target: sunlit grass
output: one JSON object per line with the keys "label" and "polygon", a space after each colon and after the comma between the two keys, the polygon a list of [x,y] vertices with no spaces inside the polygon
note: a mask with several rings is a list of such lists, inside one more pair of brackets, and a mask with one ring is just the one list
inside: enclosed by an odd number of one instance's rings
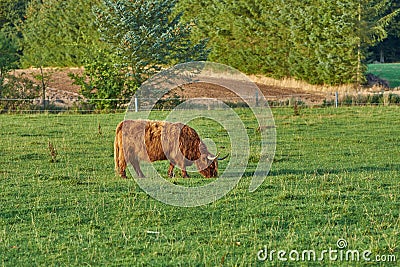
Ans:
{"label": "sunlit grass", "polygon": [[[300,109],[300,116],[294,116],[292,109],[273,109],[277,130],[277,146],[275,159],[269,176],[253,194],[248,191],[251,175],[246,175],[228,195],[211,204],[194,208],[173,207],[154,200],[138,187],[134,179],[121,179],[114,174],[113,151],[114,129],[124,114],[100,115],[1,115],[0,121],[0,265],[9,266],[55,265],[80,266],[84,265],[149,266],[291,266],[296,262],[259,262],[256,253],[265,247],[271,250],[335,249],[338,238],[346,239],[351,249],[371,250],[374,255],[396,255],[399,260],[400,204],[400,138],[400,107],[386,107],[358,107],[334,109]],[[203,138],[212,138],[219,151],[229,152],[230,146],[225,132],[210,120],[192,122]],[[169,181],[187,186],[196,186],[210,182],[194,172],[191,179],[183,179],[178,176]],[[249,121],[247,131],[252,141],[257,139],[256,125],[246,109],[236,110],[242,119]],[[364,266],[366,262],[325,261],[319,262],[301,262],[313,266]],[[52,162],[48,147],[49,140],[58,152],[57,162]],[[167,162],[160,162],[159,170],[166,173]],[[250,161],[249,173],[254,170],[254,162]],[[100,123],[102,134],[97,131]]]}
{"label": "sunlit grass", "polygon": [[400,64],[396,63],[386,63],[384,64],[369,64],[368,67],[368,72],[372,73],[388,81],[391,88],[399,87],[400,85]]}

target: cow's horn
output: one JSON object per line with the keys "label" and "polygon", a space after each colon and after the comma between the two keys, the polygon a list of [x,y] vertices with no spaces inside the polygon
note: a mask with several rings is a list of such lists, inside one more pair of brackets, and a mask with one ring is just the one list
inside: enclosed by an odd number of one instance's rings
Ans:
{"label": "cow's horn", "polygon": [[208,155],[207,158],[208,159],[212,161],[213,161],[218,158],[218,157],[220,153],[219,153],[215,156]]}
{"label": "cow's horn", "polygon": [[227,155],[221,158],[218,158],[218,160],[222,160],[226,159],[229,155],[228,153]]}

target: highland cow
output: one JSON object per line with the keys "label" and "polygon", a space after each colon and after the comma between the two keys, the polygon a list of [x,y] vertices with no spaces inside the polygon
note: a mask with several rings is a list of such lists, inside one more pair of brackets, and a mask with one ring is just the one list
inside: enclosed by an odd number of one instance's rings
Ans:
{"label": "highland cow", "polygon": [[218,173],[218,161],[227,158],[217,159],[219,157],[209,152],[206,146],[201,140],[198,134],[193,128],[181,123],[174,123],[161,121],[139,120],[126,120],[119,123],[116,129],[116,133],[114,145],[115,170],[121,177],[126,178],[126,172],[127,162],[131,163],[138,177],[144,177],[139,165],[140,161],[152,162],[162,160],[169,160],[170,164],[168,171],[169,177],[173,177],[174,166],[178,166],[182,172],[182,177],[186,178],[189,177],[185,167],[195,164],[200,174],[207,178],[216,177]]}

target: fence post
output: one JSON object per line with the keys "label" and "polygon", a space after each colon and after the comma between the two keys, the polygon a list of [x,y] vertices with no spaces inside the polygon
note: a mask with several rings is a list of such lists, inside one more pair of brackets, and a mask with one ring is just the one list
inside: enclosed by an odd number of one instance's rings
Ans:
{"label": "fence post", "polygon": [[336,90],[335,95],[335,107],[338,108],[339,98],[339,94]]}
{"label": "fence post", "polygon": [[255,93],[256,107],[258,107],[259,103],[259,98],[258,100],[259,97],[257,89]]}
{"label": "fence post", "polygon": [[135,96],[135,100],[134,98],[135,104],[135,112],[138,112],[138,99],[136,95]]}

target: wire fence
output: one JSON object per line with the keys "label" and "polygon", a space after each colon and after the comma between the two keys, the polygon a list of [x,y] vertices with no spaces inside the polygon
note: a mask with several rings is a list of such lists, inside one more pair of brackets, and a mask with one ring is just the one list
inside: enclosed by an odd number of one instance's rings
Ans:
{"label": "wire fence", "polygon": [[[106,99],[86,99],[76,94],[65,97],[56,96],[48,97],[44,100],[40,98],[0,98],[0,113],[51,113],[74,112],[78,113],[123,112],[129,107],[137,110],[145,103],[154,99],[148,98],[142,98],[122,99],[118,98]],[[276,96],[265,96],[267,102],[270,108],[281,107],[288,107],[295,108],[300,107],[304,108],[311,107],[340,107],[357,106],[400,105],[400,95],[389,91],[375,93],[343,94],[337,93],[327,93],[325,96],[321,94],[284,94]],[[216,97],[228,106],[234,108],[244,108],[248,107],[247,103],[258,103],[258,96],[251,96],[244,99],[240,97]],[[176,96],[160,98],[152,109],[155,110],[171,110],[188,99]],[[102,103],[102,108],[98,108],[98,103]]]}

